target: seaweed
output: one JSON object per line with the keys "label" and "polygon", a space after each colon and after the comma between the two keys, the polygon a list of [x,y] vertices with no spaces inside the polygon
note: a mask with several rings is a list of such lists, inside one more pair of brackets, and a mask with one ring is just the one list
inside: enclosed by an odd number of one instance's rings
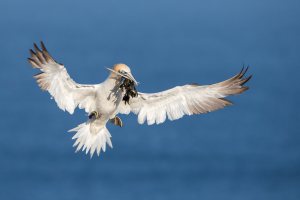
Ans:
{"label": "seaweed", "polygon": [[131,80],[123,77],[121,81],[121,83],[120,87],[122,90],[123,92],[125,89],[125,93],[123,97],[123,102],[124,100],[125,104],[129,103],[130,98],[133,98],[138,96],[138,93],[136,89],[134,81]]}

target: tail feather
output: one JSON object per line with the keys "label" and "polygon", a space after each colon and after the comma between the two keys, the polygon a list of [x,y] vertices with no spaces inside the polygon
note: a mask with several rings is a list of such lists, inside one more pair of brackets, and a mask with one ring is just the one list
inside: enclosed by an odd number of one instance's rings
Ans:
{"label": "tail feather", "polygon": [[91,158],[96,151],[98,156],[99,156],[101,151],[101,148],[104,153],[106,150],[106,143],[112,148],[113,148],[111,140],[111,135],[105,126],[98,126],[95,130],[96,125],[95,125],[94,121],[90,120],[86,122],[85,122],[70,130],[68,131],[71,132],[76,132],[76,134],[71,138],[75,140],[76,140],[73,146],[73,147],[77,147],[75,152],[78,152],[80,150],[85,151],[86,154],[90,153]]}

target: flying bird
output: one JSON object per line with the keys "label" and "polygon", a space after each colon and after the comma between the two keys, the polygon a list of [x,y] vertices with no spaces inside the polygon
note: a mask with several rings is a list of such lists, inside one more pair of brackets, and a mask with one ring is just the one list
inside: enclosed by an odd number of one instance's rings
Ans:
{"label": "flying bird", "polygon": [[117,114],[128,114],[132,112],[138,116],[138,123],[142,125],[145,121],[149,125],[163,123],[166,119],[173,120],[179,119],[185,115],[202,114],[214,111],[233,104],[224,97],[231,95],[240,94],[249,88],[243,85],[253,76],[244,77],[248,68],[242,70],[237,74],[231,78],[221,82],[209,85],[188,84],[183,86],[177,86],[168,90],[156,93],[141,93],[136,90],[138,83],[132,74],[130,68],[125,64],[116,64],[111,68],[107,68],[110,72],[106,80],[99,84],[89,85],[76,83],[69,75],[64,65],[55,61],[46,49],[45,45],[41,42],[41,50],[35,43],[33,50],[30,48],[30,57],[28,60],[32,67],[42,71],[34,76],[40,88],[45,91],[48,91],[57,104],[59,108],[71,114],[74,113],[75,108],[84,109],[88,116],[87,121],[68,131],[71,132],[76,132],[72,138],[76,141],[73,146],[76,147],[76,152],[80,150],[84,151],[92,157],[96,151],[99,157],[100,151],[106,152],[106,144],[112,148],[111,135],[106,127],[106,123],[110,122],[118,126],[123,127],[122,119]]}

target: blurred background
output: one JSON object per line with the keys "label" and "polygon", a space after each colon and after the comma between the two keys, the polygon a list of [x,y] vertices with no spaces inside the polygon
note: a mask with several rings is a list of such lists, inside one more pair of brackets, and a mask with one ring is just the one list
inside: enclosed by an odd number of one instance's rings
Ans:
{"label": "blurred background", "polygon": [[[299,78],[300,12],[300,3],[296,0],[279,1],[263,0],[228,0],[151,1],[129,0],[92,1],[0,0],[0,46],[1,76],[0,163],[0,199],[46,200],[51,199],[147,199],[244,199],[300,200],[300,118],[299,114],[300,90]],[[156,92],[187,83],[211,84],[228,78],[240,71],[243,64],[250,65],[249,74],[255,75],[248,84],[251,89],[242,95],[229,98],[235,105],[213,113],[188,117],[156,126],[138,125],[136,116],[121,116],[125,125],[122,129],[108,124],[112,137],[114,148],[91,159],[82,152],[74,153],[72,134],[66,132],[88,118],[83,111],[77,110],[73,116],[60,111],[48,93],[41,92],[32,77],[38,71],[31,69],[26,60],[33,42],[44,41],[48,49],[55,59],[64,64],[75,81],[82,83],[100,83],[107,77],[108,73],[105,68],[121,62],[129,65],[140,84],[137,90],[145,92]]]}

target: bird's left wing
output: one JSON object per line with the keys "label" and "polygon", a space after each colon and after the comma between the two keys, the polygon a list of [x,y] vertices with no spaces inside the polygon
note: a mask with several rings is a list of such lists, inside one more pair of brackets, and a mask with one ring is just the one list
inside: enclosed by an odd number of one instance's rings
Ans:
{"label": "bird's left wing", "polygon": [[167,118],[170,120],[175,120],[187,115],[200,114],[209,112],[220,109],[233,103],[223,98],[227,96],[242,93],[249,88],[243,85],[251,78],[251,76],[244,78],[247,69],[240,72],[240,73],[229,79],[215,84],[202,86],[195,84],[191,84],[182,86],[178,86],[162,92],[149,94],[145,93],[138,93],[138,97],[130,99],[129,104],[123,104],[120,108],[120,113],[128,114],[130,111],[138,115],[138,123],[143,124],[146,120],[148,125],[163,123]]}
{"label": "bird's left wing", "polygon": [[42,41],[41,43],[42,50],[41,51],[35,43],[34,46],[34,50],[30,49],[30,53],[31,57],[27,59],[33,68],[37,68],[42,72],[34,76],[36,79],[38,84],[42,90],[48,91],[55,100],[59,108],[72,114],[77,106],[80,108],[85,109],[86,112],[90,113],[95,109],[95,105],[94,96],[95,98],[96,85],[87,85],[79,84],[72,80],[67,71],[64,65],[58,63],[51,57]]}

